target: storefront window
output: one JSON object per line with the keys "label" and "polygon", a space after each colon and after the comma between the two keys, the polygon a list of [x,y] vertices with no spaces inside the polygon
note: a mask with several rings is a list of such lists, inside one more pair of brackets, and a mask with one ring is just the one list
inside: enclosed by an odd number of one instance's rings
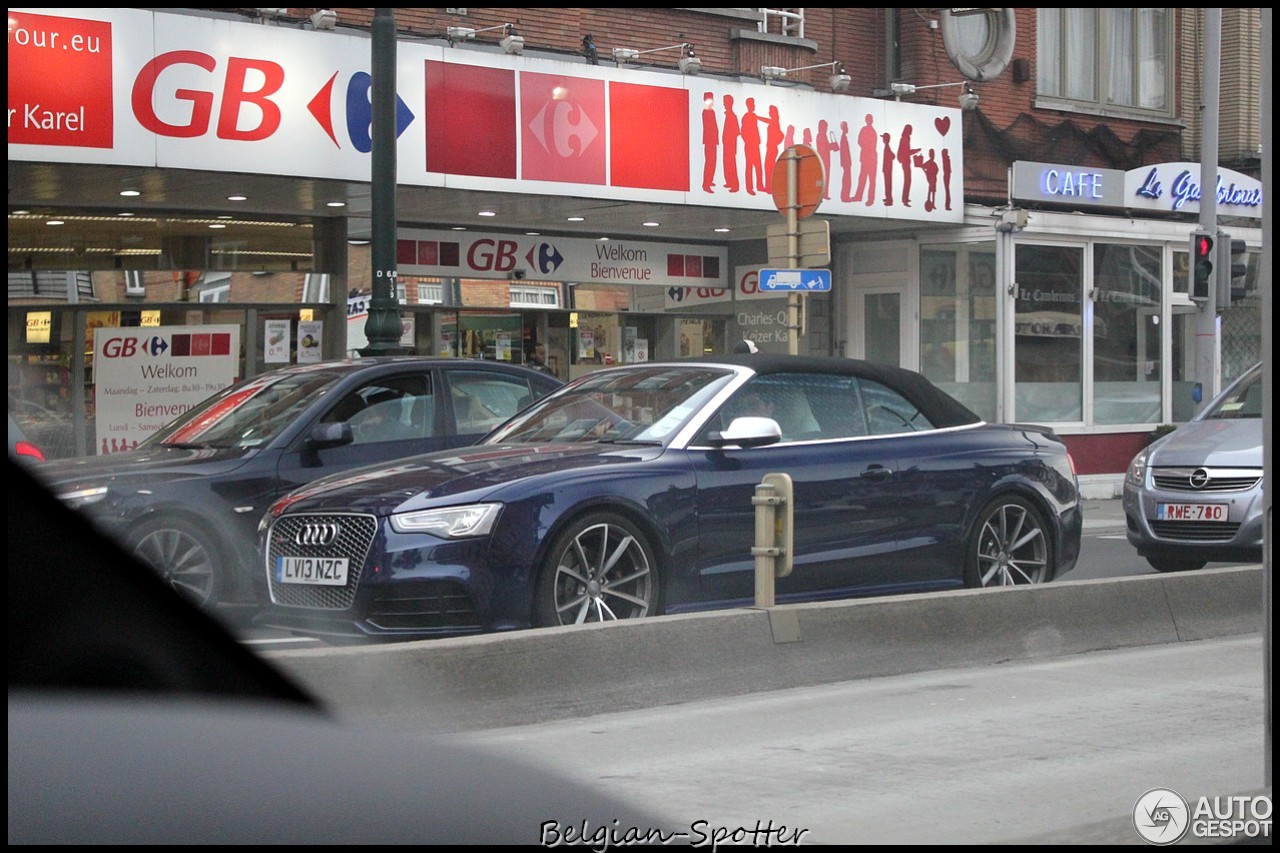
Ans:
{"label": "storefront window", "polygon": [[1160,296],[1162,288],[1161,251],[1158,247],[1099,244],[1094,246],[1092,318],[1093,364],[1093,422],[1101,424],[1142,424],[1159,422],[1161,414],[1160,382],[1161,374]]}
{"label": "storefront window", "polygon": [[922,374],[960,400],[986,420],[996,420],[995,358],[995,253],[991,244],[926,247],[921,254],[920,361]]}
{"label": "storefront window", "polygon": [[1082,421],[1082,330],[1083,326],[1082,297],[1084,252],[1081,247],[1018,245],[1015,257],[1015,340],[1013,357],[1015,366],[1015,421],[1048,423]]}

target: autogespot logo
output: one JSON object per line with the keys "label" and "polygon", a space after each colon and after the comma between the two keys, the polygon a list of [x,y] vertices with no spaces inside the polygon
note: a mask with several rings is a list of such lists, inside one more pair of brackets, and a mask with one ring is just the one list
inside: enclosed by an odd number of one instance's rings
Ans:
{"label": "autogespot logo", "polygon": [[1162,846],[1175,843],[1182,839],[1189,827],[1189,807],[1184,798],[1173,790],[1164,788],[1154,788],[1143,794],[1135,804],[1133,815],[1134,826],[1141,837],[1149,843]]}

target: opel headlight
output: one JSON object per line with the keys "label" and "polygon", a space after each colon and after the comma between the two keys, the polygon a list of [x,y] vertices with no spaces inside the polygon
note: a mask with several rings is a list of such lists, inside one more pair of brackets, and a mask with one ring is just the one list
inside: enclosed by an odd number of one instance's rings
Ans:
{"label": "opel headlight", "polygon": [[1147,466],[1147,462],[1149,457],[1149,448],[1144,448],[1132,460],[1127,471],[1126,479],[1129,484],[1135,487],[1140,488],[1144,485]]}
{"label": "opel headlight", "polygon": [[400,533],[428,533],[444,538],[462,538],[488,535],[502,508],[500,502],[425,510],[395,514],[390,517],[391,528]]}

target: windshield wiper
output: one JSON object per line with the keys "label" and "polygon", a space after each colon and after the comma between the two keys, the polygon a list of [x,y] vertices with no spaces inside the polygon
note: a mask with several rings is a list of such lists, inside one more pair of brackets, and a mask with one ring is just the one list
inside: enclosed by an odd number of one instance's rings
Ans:
{"label": "windshield wiper", "polygon": [[631,438],[602,438],[597,440],[597,443],[606,444],[622,444],[652,446],[662,446],[663,442],[656,440],[647,440]]}

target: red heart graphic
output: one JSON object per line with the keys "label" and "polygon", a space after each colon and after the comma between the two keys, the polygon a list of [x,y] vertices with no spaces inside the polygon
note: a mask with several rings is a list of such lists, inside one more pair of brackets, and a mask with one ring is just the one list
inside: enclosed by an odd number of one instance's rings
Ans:
{"label": "red heart graphic", "polygon": [[951,122],[950,117],[945,117],[936,118],[934,122],[936,128],[941,135],[945,136],[949,130]]}

